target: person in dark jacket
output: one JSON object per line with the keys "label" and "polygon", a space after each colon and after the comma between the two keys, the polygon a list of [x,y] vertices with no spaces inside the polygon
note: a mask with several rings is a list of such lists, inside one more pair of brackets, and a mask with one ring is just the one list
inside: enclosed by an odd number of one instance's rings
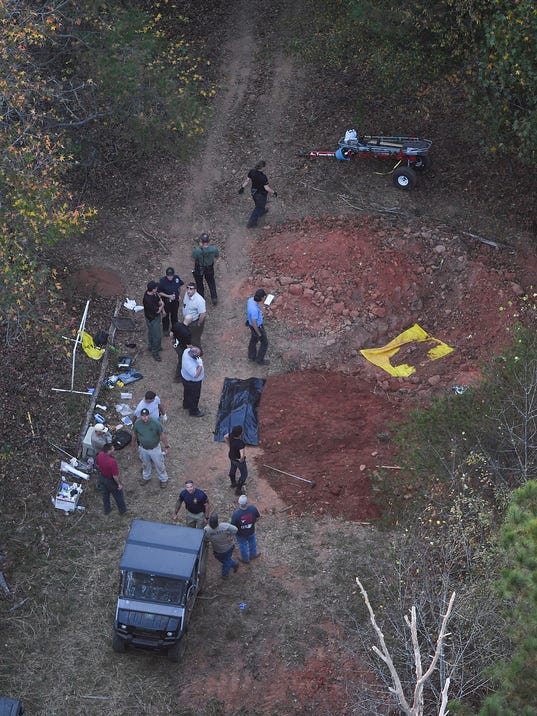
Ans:
{"label": "person in dark jacket", "polygon": [[[228,444],[229,448],[228,456],[230,460],[229,476],[231,483],[231,487],[236,489],[236,494],[241,496],[243,487],[248,476],[248,471],[245,453],[245,444],[242,438],[243,432],[243,427],[239,425],[233,427],[230,433],[224,435],[224,441]],[[239,471],[239,482],[236,481],[236,476],[237,468]]]}
{"label": "person in dark jacket", "polygon": [[158,284],[154,280],[147,283],[147,289],[143,297],[143,302],[144,314],[148,331],[148,349],[152,354],[154,359],[159,362],[162,360],[160,355],[162,334],[161,321],[161,316],[164,310],[164,304],[158,293]]}
{"label": "person in dark jacket", "polygon": [[277,192],[270,188],[266,174],[262,171],[266,165],[266,161],[260,161],[249,172],[246,178],[239,189],[239,194],[243,193],[245,188],[250,181],[251,183],[251,195],[255,205],[247,224],[247,228],[252,228],[256,227],[259,218],[269,211],[266,207],[267,197],[268,193],[277,198]]}
{"label": "person in dark jacket", "polygon": [[161,278],[158,287],[158,293],[164,304],[162,318],[162,330],[164,336],[170,336],[170,327],[172,327],[178,322],[178,315],[181,293],[181,286],[185,285],[180,277],[176,275],[173,267],[168,267],[165,272],[165,276]]}
{"label": "person in dark jacket", "polygon": [[248,500],[246,495],[241,495],[238,500],[239,508],[233,512],[230,523],[238,528],[237,538],[241,555],[241,562],[248,563],[261,555],[257,551],[257,545],[255,529],[255,525],[260,516],[260,514],[255,505],[248,505]]}

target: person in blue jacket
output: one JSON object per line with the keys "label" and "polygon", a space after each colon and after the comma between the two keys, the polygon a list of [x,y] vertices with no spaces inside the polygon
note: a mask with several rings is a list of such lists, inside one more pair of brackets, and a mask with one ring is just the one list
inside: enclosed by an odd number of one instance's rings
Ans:
{"label": "person in blue jacket", "polygon": [[263,314],[259,304],[267,294],[263,289],[258,289],[252,297],[248,299],[246,308],[247,312],[247,319],[246,323],[249,327],[251,333],[248,348],[248,359],[261,365],[266,365],[270,362],[264,359],[269,345],[268,340],[263,322]]}

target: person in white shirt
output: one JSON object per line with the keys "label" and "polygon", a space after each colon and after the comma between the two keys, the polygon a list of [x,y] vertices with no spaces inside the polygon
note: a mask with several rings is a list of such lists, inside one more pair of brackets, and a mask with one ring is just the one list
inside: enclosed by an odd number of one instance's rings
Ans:
{"label": "person in white shirt", "polygon": [[196,346],[201,349],[201,337],[203,330],[206,317],[206,301],[196,290],[196,284],[193,282],[189,282],[186,287],[185,294],[183,298],[183,323],[190,328],[192,336],[192,345]]}
{"label": "person in white shirt", "polygon": [[192,346],[183,352],[181,375],[184,388],[183,408],[189,410],[189,414],[194,417],[202,417],[206,414],[199,409],[199,402],[201,391],[202,381],[204,377],[204,368],[201,356],[201,349],[196,346]]}
{"label": "person in white shirt", "polygon": [[135,418],[140,418],[142,409],[146,408],[149,412],[150,417],[155,420],[159,421],[162,423],[166,422],[167,418],[164,407],[160,398],[152,391],[147,391],[144,398],[138,404],[134,412]]}

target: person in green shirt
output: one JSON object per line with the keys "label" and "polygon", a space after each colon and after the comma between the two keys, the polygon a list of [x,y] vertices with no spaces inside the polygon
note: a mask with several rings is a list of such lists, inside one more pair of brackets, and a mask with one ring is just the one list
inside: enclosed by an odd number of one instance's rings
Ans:
{"label": "person in green shirt", "polygon": [[[168,475],[166,471],[165,463],[164,459],[169,450],[168,440],[164,432],[162,424],[158,421],[151,418],[148,408],[143,408],[139,417],[134,424],[133,429],[136,441],[132,441],[133,448],[137,446],[140,459],[143,465],[142,476],[140,480],[141,484],[145,485],[151,480],[152,466],[154,465],[159,479],[161,488],[166,488],[168,484]],[[161,440],[164,446],[164,451],[161,447]]]}
{"label": "person in green shirt", "polygon": [[198,293],[204,298],[204,278],[210,290],[211,299],[213,307],[217,305],[218,299],[214,271],[214,260],[219,257],[219,249],[211,243],[211,240],[207,233],[202,233],[199,238],[199,245],[192,253],[192,257],[195,263],[193,273],[196,283]]}

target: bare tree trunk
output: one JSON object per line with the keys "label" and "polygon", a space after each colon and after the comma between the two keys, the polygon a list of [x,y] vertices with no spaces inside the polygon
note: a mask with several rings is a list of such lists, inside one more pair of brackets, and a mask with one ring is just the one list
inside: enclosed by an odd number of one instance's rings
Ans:
{"label": "bare tree trunk", "polygon": [[[356,582],[360,590],[369,613],[371,623],[376,634],[380,647],[372,646],[373,650],[386,665],[390,673],[393,686],[389,690],[395,697],[400,707],[407,716],[423,716],[423,698],[424,686],[433,673],[439,660],[447,633],[447,624],[451,614],[455,598],[455,591],[451,595],[446,612],[443,616],[433,656],[427,669],[423,672],[422,658],[419,645],[417,626],[416,609],[414,605],[411,609],[410,618],[405,615],[405,621],[410,630],[414,659],[416,680],[411,705],[405,696],[400,678],[386,644],[383,633],[377,623],[376,618],[367,593],[360,580],[356,577]],[[447,716],[448,712],[446,711],[450,679],[447,678],[442,690],[442,698],[439,710],[438,716]]]}

